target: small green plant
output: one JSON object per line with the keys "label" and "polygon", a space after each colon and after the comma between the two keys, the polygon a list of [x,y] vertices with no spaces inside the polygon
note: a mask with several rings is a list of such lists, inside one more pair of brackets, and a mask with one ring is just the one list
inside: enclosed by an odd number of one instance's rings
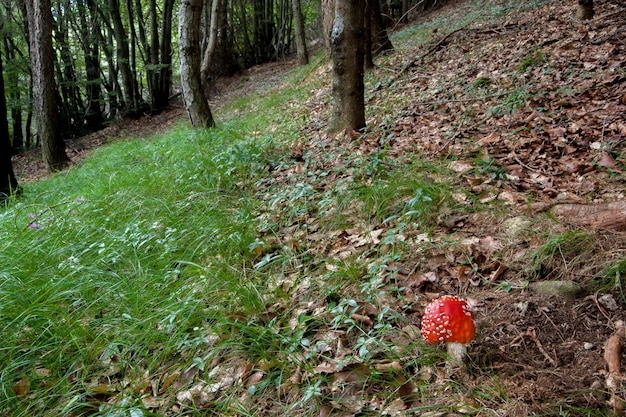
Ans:
{"label": "small green plant", "polygon": [[540,278],[559,278],[577,265],[584,264],[585,259],[581,258],[582,254],[593,252],[594,237],[585,231],[575,230],[555,236],[549,237],[546,243],[532,254],[533,274]]}
{"label": "small green plant", "polygon": [[617,289],[621,295],[623,302],[626,302],[626,291],[624,287],[626,276],[626,259],[621,259],[599,272],[595,281],[594,284],[602,290],[606,290]]}
{"label": "small green plant", "polygon": [[529,68],[544,64],[547,60],[542,51],[538,49],[533,51],[524,58],[522,60],[519,67],[519,72],[522,73],[526,72]]}
{"label": "small green plant", "polygon": [[481,77],[473,83],[473,87],[479,89],[477,88],[481,88],[489,86],[493,82],[490,78],[486,77]]}
{"label": "small green plant", "polygon": [[493,180],[500,179],[506,180],[507,178],[506,172],[504,167],[498,164],[496,158],[490,158],[486,160],[482,158],[477,159],[478,171],[483,172],[488,174]]}

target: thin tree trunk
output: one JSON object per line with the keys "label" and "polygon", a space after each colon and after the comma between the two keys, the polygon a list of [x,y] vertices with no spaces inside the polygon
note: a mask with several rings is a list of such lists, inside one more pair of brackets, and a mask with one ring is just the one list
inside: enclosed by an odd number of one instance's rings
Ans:
{"label": "thin tree trunk", "polygon": [[161,30],[160,59],[161,62],[159,74],[159,83],[158,88],[159,96],[156,102],[157,108],[166,107],[169,103],[169,97],[172,81],[172,25],[174,0],[165,0],[163,6]]}
{"label": "thin tree trunk", "polygon": [[304,18],[302,12],[301,4],[301,0],[292,0],[292,5],[294,22],[296,47],[297,52],[298,62],[300,65],[304,65],[308,64],[309,60],[305,34]]}
{"label": "thin tree trunk", "polygon": [[371,41],[372,55],[375,56],[385,51],[393,50],[393,46],[387,34],[387,27],[382,12],[380,0],[366,0],[371,3],[370,12],[371,12],[370,25]]}
{"label": "thin tree trunk", "polygon": [[[24,138],[22,126],[22,107],[18,104],[13,104],[10,109],[13,132],[12,137],[12,148],[14,152],[23,148],[24,148]],[[17,57],[15,44],[8,33],[3,38],[5,59],[9,62]],[[20,90],[16,88],[12,88],[7,94],[13,103],[20,103],[21,99],[21,94]],[[14,86],[19,85],[19,76],[14,70],[10,73],[6,74],[8,84]]]}
{"label": "thin tree trunk", "polygon": [[578,0],[578,4],[577,13],[578,17],[583,20],[588,20],[593,18],[594,14],[593,0]]}
{"label": "thin tree trunk", "polygon": [[335,16],[335,0],[321,0],[322,18],[323,34],[326,51],[331,52],[331,34],[334,20]]}
{"label": "thin tree trunk", "polygon": [[372,0],[365,0],[364,20],[363,24],[364,36],[364,70],[371,70],[374,66],[372,48],[372,21],[371,17],[372,13]]}
{"label": "thin tree trunk", "polygon": [[69,162],[59,128],[59,112],[56,85],[54,75],[54,52],[52,42],[52,14],[50,0],[25,0],[30,32],[29,36],[34,106],[34,110],[37,120],[38,135],[41,142],[43,158],[48,170],[59,170],[67,166]]}
{"label": "thin tree trunk", "polygon": [[130,63],[130,58],[129,47],[127,37],[121,18],[119,0],[108,0],[109,11],[113,27],[113,34],[115,39],[117,59],[117,66],[119,69],[122,80],[124,105],[126,111],[132,111],[136,110],[138,104],[135,99],[135,82]]}
{"label": "thin tree trunk", "polygon": [[219,0],[209,0],[211,3],[210,11],[209,32],[208,38],[201,65],[201,79],[206,91],[204,92],[208,95],[213,91],[215,81],[212,72],[214,59],[217,53],[218,37],[219,13],[223,13],[219,7],[222,2]]}
{"label": "thin tree trunk", "polygon": [[213,127],[215,123],[207,100],[203,93],[200,71],[200,41],[199,30],[202,11],[202,0],[182,0],[179,12],[179,49],[181,82],[183,99],[192,125],[200,128]]}
{"label": "thin tree trunk", "polygon": [[331,124],[331,130],[359,130],[365,127],[364,88],[364,32],[363,28],[365,7],[364,0],[345,0],[336,2],[335,9],[335,16],[331,36],[331,48],[333,63],[333,87],[334,107],[333,120]]}
{"label": "thin tree trunk", "polygon": [[11,157],[12,153],[9,137],[9,133],[7,117],[7,106],[5,96],[5,91],[3,77],[2,59],[0,55],[0,201],[18,191],[18,184],[13,170]]}
{"label": "thin tree trunk", "polygon": [[95,0],[86,0],[86,4],[80,2],[78,7],[81,26],[81,35],[83,38],[83,50],[85,62],[85,69],[87,81],[86,92],[87,99],[86,118],[86,127],[91,131],[99,129],[104,121],[101,104],[102,98],[101,92],[100,71],[100,54],[98,34],[100,33],[100,27]]}

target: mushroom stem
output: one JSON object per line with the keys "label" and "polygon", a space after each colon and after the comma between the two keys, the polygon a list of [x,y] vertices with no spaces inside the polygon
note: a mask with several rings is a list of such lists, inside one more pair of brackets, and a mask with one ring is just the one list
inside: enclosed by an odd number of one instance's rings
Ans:
{"label": "mushroom stem", "polygon": [[462,343],[456,342],[447,342],[447,352],[455,363],[460,365],[464,363],[467,356],[467,345]]}

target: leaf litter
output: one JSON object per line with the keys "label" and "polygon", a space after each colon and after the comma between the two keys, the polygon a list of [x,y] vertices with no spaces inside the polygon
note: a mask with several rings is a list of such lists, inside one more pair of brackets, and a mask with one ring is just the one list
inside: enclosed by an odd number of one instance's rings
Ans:
{"label": "leaf litter", "polygon": [[[268,204],[257,213],[259,225],[279,225],[279,229],[259,226],[253,271],[271,269],[265,311],[254,318],[233,310],[231,337],[238,337],[236,323],[257,321],[278,346],[265,357],[245,357],[242,349],[210,354],[224,335],[215,335],[201,350],[191,351],[196,366],[182,369],[174,358],[154,374],[137,367],[132,378],[124,374],[113,356],[103,355],[100,374],[86,385],[93,404],[122,404],[129,395],[140,398],[144,408],[163,416],[199,410],[226,415],[275,415],[355,416],[360,415],[527,415],[596,410],[600,413],[621,413],[626,394],[622,381],[624,299],[620,284],[607,288],[601,285],[606,268],[623,259],[626,252],[624,193],[626,115],[626,35],[623,2],[595,1],[597,18],[585,23],[575,20],[573,2],[542,2],[540,8],[521,8],[453,30],[434,26],[444,16],[451,22],[467,11],[463,3],[446,6],[421,18],[434,27],[430,44],[407,46],[386,57],[370,78],[390,79],[386,68],[395,68],[393,78],[368,90],[368,131],[328,134],[326,126],[331,107],[329,86],[315,90],[306,105],[309,121],[289,150],[289,162],[270,172],[268,181],[255,185]],[[442,351],[424,346],[418,327],[427,302],[443,293],[464,296],[476,311],[477,338],[470,347],[467,370],[446,370]],[[451,201],[428,201],[423,194],[385,202],[379,214],[376,199],[341,199],[355,190],[373,188],[376,177],[393,167],[413,164],[415,156],[448,169],[464,192],[452,192]],[[542,281],[575,283],[586,290],[571,297],[534,290],[531,284]],[[12,390],[19,396],[29,395],[29,380],[20,380]],[[447,181],[444,174],[419,172],[432,184]],[[503,205],[500,214],[479,207],[493,204]],[[321,67],[314,76],[329,78],[329,67]],[[281,268],[272,268],[273,260],[288,258]],[[571,241],[550,240],[549,235],[571,237]],[[513,3],[493,2],[506,11]]]}

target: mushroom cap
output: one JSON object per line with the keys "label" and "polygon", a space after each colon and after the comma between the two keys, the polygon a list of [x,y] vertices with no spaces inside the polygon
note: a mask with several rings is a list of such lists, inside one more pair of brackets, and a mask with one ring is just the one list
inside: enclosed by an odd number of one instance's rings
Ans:
{"label": "mushroom cap", "polygon": [[465,344],[471,342],[475,335],[475,326],[472,312],[466,302],[458,297],[449,295],[445,295],[429,303],[422,318],[421,328],[421,332],[426,341],[430,343],[449,342],[455,342]]}

